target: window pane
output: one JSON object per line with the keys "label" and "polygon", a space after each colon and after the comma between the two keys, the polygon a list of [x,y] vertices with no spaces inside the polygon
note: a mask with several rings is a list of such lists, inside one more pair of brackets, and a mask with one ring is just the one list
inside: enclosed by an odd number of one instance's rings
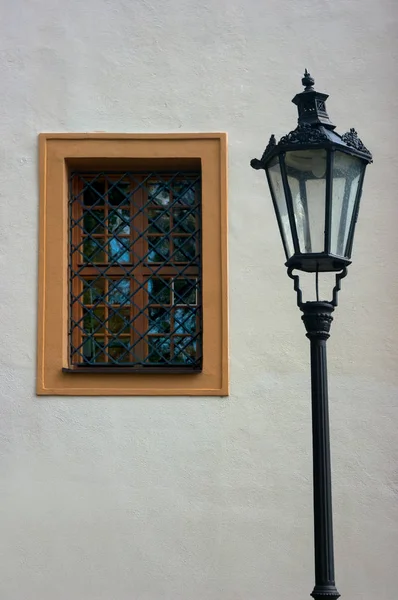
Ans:
{"label": "window pane", "polygon": [[177,262],[190,262],[195,259],[196,253],[196,244],[195,240],[190,237],[173,237],[174,249],[173,260]]}
{"label": "window pane", "polygon": [[124,234],[130,234],[130,215],[128,210],[113,210],[108,214],[107,224],[109,233]]}
{"label": "window pane", "polygon": [[153,363],[165,363],[171,359],[171,341],[169,337],[162,337],[148,336],[148,340],[147,349],[148,347],[147,361]]}
{"label": "window pane", "polygon": [[104,350],[104,344],[105,342],[103,337],[92,337],[88,338],[84,338],[83,349],[83,355],[85,362],[96,363],[105,363],[106,361]]}
{"label": "window pane", "polygon": [[293,242],[290,225],[287,207],[283,185],[279,162],[277,158],[274,158],[270,164],[267,170],[272,191],[276,205],[276,209],[279,217],[282,237],[286,248],[287,258],[293,255],[294,251]]}
{"label": "window pane", "polygon": [[193,279],[178,279],[174,281],[174,304],[197,304],[197,292],[196,281]]}
{"label": "window pane", "polygon": [[174,332],[181,334],[194,334],[196,330],[196,311],[191,309],[177,308],[174,313]]}
{"label": "window pane", "polygon": [[109,309],[108,322],[107,320],[106,327],[110,333],[122,333],[124,334],[129,333],[130,325],[130,308],[122,308],[124,309],[115,310]]}
{"label": "window pane", "polygon": [[151,278],[148,282],[147,286],[148,290],[149,298],[149,303],[156,304],[170,304],[171,299],[170,280],[165,280],[157,278]]}
{"label": "window pane", "polygon": [[332,213],[331,230],[331,253],[341,256],[347,256],[346,252],[347,242],[355,204],[360,177],[365,167],[363,161],[356,157],[340,152],[336,151],[335,155],[333,173]]}
{"label": "window pane", "polygon": [[109,363],[114,364],[130,362],[130,343],[129,338],[114,338],[109,341],[107,346],[106,351],[109,357]]}
{"label": "window pane", "polygon": [[148,233],[167,233],[170,229],[170,214],[163,210],[149,209],[148,212],[148,227],[149,225]]}
{"label": "window pane", "polygon": [[83,224],[84,232],[87,233],[104,234],[104,227],[103,223],[104,215],[103,211],[99,210],[87,212],[89,211],[85,211],[84,215]]}
{"label": "window pane", "polygon": [[103,181],[93,181],[86,183],[83,194],[83,201],[86,206],[104,206],[105,182]]}
{"label": "window pane", "polygon": [[84,280],[83,285],[84,292],[83,296],[83,300],[85,304],[93,304],[98,302],[103,301],[105,293],[105,278],[98,278],[96,279],[88,279]]}
{"label": "window pane", "polygon": [[105,240],[103,237],[97,238],[88,238],[88,237],[84,239],[83,248],[82,261],[85,262],[101,263],[105,262],[105,255],[104,248]]}
{"label": "window pane", "polygon": [[188,363],[192,361],[195,357],[196,353],[196,341],[193,341],[191,337],[174,337],[174,361],[178,363]]}
{"label": "window pane", "polygon": [[170,192],[168,187],[166,183],[155,183],[153,184],[149,184],[148,188],[148,192],[149,202],[165,206],[169,205],[170,199]]}
{"label": "window pane", "polygon": [[169,240],[166,238],[156,236],[148,237],[148,251],[149,249],[148,260],[150,262],[163,262],[167,261],[170,253],[169,250]]}
{"label": "window pane", "polygon": [[126,263],[130,262],[130,251],[129,253],[130,245],[129,238],[118,238],[114,237],[109,240],[108,247],[108,258],[110,262]]}
{"label": "window pane", "polygon": [[85,311],[84,316],[84,332],[87,334],[101,333],[104,329],[103,327],[103,323],[105,319],[105,313],[104,308],[95,308]]}
{"label": "window pane", "polygon": [[149,328],[148,333],[154,334],[157,333],[170,333],[170,324],[171,318],[170,311],[166,309],[162,308],[149,308]]}
{"label": "window pane", "polygon": [[108,200],[110,205],[115,206],[119,206],[127,204],[127,200],[129,189],[129,183],[121,183],[109,182]]}
{"label": "window pane", "polygon": [[118,280],[109,280],[109,292],[107,300],[108,300],[109,304],[124,304],[130,301],[130,281],[127,279],[122,279]]}
{"label": "window pane", "polygon": [[176,233],[190,233],[196,231],[196,216],[194,212],[188,210],[178,209],[173,210],[173,219],[174,223],[173,232]]}
{"label": "window pane", "polygon": [[174,182],[172,187],[173,191],[173,201],[179,203],[177,204],[190,205],[195,204],[196,198],[195,194],[197,187],[193,182],[188,180],[189,181],[182,181]]}

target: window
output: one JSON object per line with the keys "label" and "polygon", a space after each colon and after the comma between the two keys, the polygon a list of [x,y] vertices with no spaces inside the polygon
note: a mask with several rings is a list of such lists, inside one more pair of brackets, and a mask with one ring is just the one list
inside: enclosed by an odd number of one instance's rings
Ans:
{"label": "window", "polygon": [[72,172],[70,179],[70,363],[72,368],[121,368],[121,372],[129,367],[159,372],[178,369],[182,372],[200,370],[202,362],[201,273],[201,202],[200,173],[177,172],[166,173],[105,172],[89,173]]}
{"label": "window", "polygon": [[40,235],[37,394],[53,395],[228,395],[227,291],[226,134],[40,134]]}

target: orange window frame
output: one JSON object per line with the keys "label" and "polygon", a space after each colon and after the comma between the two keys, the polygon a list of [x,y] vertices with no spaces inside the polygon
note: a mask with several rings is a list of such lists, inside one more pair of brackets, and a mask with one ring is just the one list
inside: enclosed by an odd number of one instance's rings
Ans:
{"label": "orange window frame", "polygon": [[[229,394],[227,257],[227,136],[223,133],[204,134],[40,134],[40,231],[37,378],[37,394],[42,395],[87,395],[91,396],[112,395],[181,395],[224,396]],[[202,252],[203,370],[197,373],[78,373],[65,372],[69,365],[68,325],[69,321],[68,241],[69,229],[68,202],[68,173],[72,170],[171,170],[200,168],[202,185]]]}

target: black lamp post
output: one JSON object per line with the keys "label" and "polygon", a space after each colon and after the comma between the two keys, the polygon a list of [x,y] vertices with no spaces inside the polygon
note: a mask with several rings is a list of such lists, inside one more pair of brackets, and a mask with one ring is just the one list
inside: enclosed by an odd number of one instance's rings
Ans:
{"label": "black lamp post", "polygon": [[[325,103],[328,95],[314,91],[314,79],[306,70],[302,82],[306,89],[291,100],[298,106],[298,126],[277,142],[273,134],[260,160],[252,159],[251,167],[265,170],[287,260],[288,275],[293,279],[299,308],[303,313],[302,317],[310,342],[311,360],[313,458],[314,543],[315,547],[315,587],[311,594],[315,600],[334,600],[340,596],[335,585],[333,542],[330,453],[326,347],[341,280],[347,273],[347,267],[350,263],[355,226],[357,220],[366,165],[372,162],[372,157],[353,129],[341,136],[335,132],[326,110]],[[298,276],[293,270],[315,273],[316,283],[316,300],[303,302]],[[318,272],[336,272],[336,283],[330,301],[319,301]]]}

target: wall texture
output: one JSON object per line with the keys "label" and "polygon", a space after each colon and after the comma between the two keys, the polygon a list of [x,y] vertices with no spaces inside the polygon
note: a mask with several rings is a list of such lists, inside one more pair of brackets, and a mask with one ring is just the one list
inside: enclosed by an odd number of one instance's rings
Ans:
{"label": "wall texture", "polygon": [[[374,154],[375,164],[369,168],[356,239],[353,265],[344,284],[329,346],[337,585],[344,598],[352,600],[395,600],[398,551],[397,409],[398,405],[398,281],[395,267],[398,215],[398,171],[396,162],[397,110],[398,9],[395,0],[305,0],[204,0],[85,0],[1,0],[0,239],[1,286],[0,483],[0,595],[3,600],[247,600],[306,598],[313,585],[310,415],[308,349],[290,280],[285,275],[281,245],[263,177],[249,168],[249,159],[260,154],[271,132],[281,135],[293,127],[296,117],[290,98],[300,90],[300,76],[306,66],[316,78],[317,89],[331,93],[328,110],[341,132],[354,125]],[[101,131],[114,132],[227,131],[229,135],[231,390],[230,398],[38,398],[34,396],[37,286],[38,193],[37,134],[43,131]]]}

